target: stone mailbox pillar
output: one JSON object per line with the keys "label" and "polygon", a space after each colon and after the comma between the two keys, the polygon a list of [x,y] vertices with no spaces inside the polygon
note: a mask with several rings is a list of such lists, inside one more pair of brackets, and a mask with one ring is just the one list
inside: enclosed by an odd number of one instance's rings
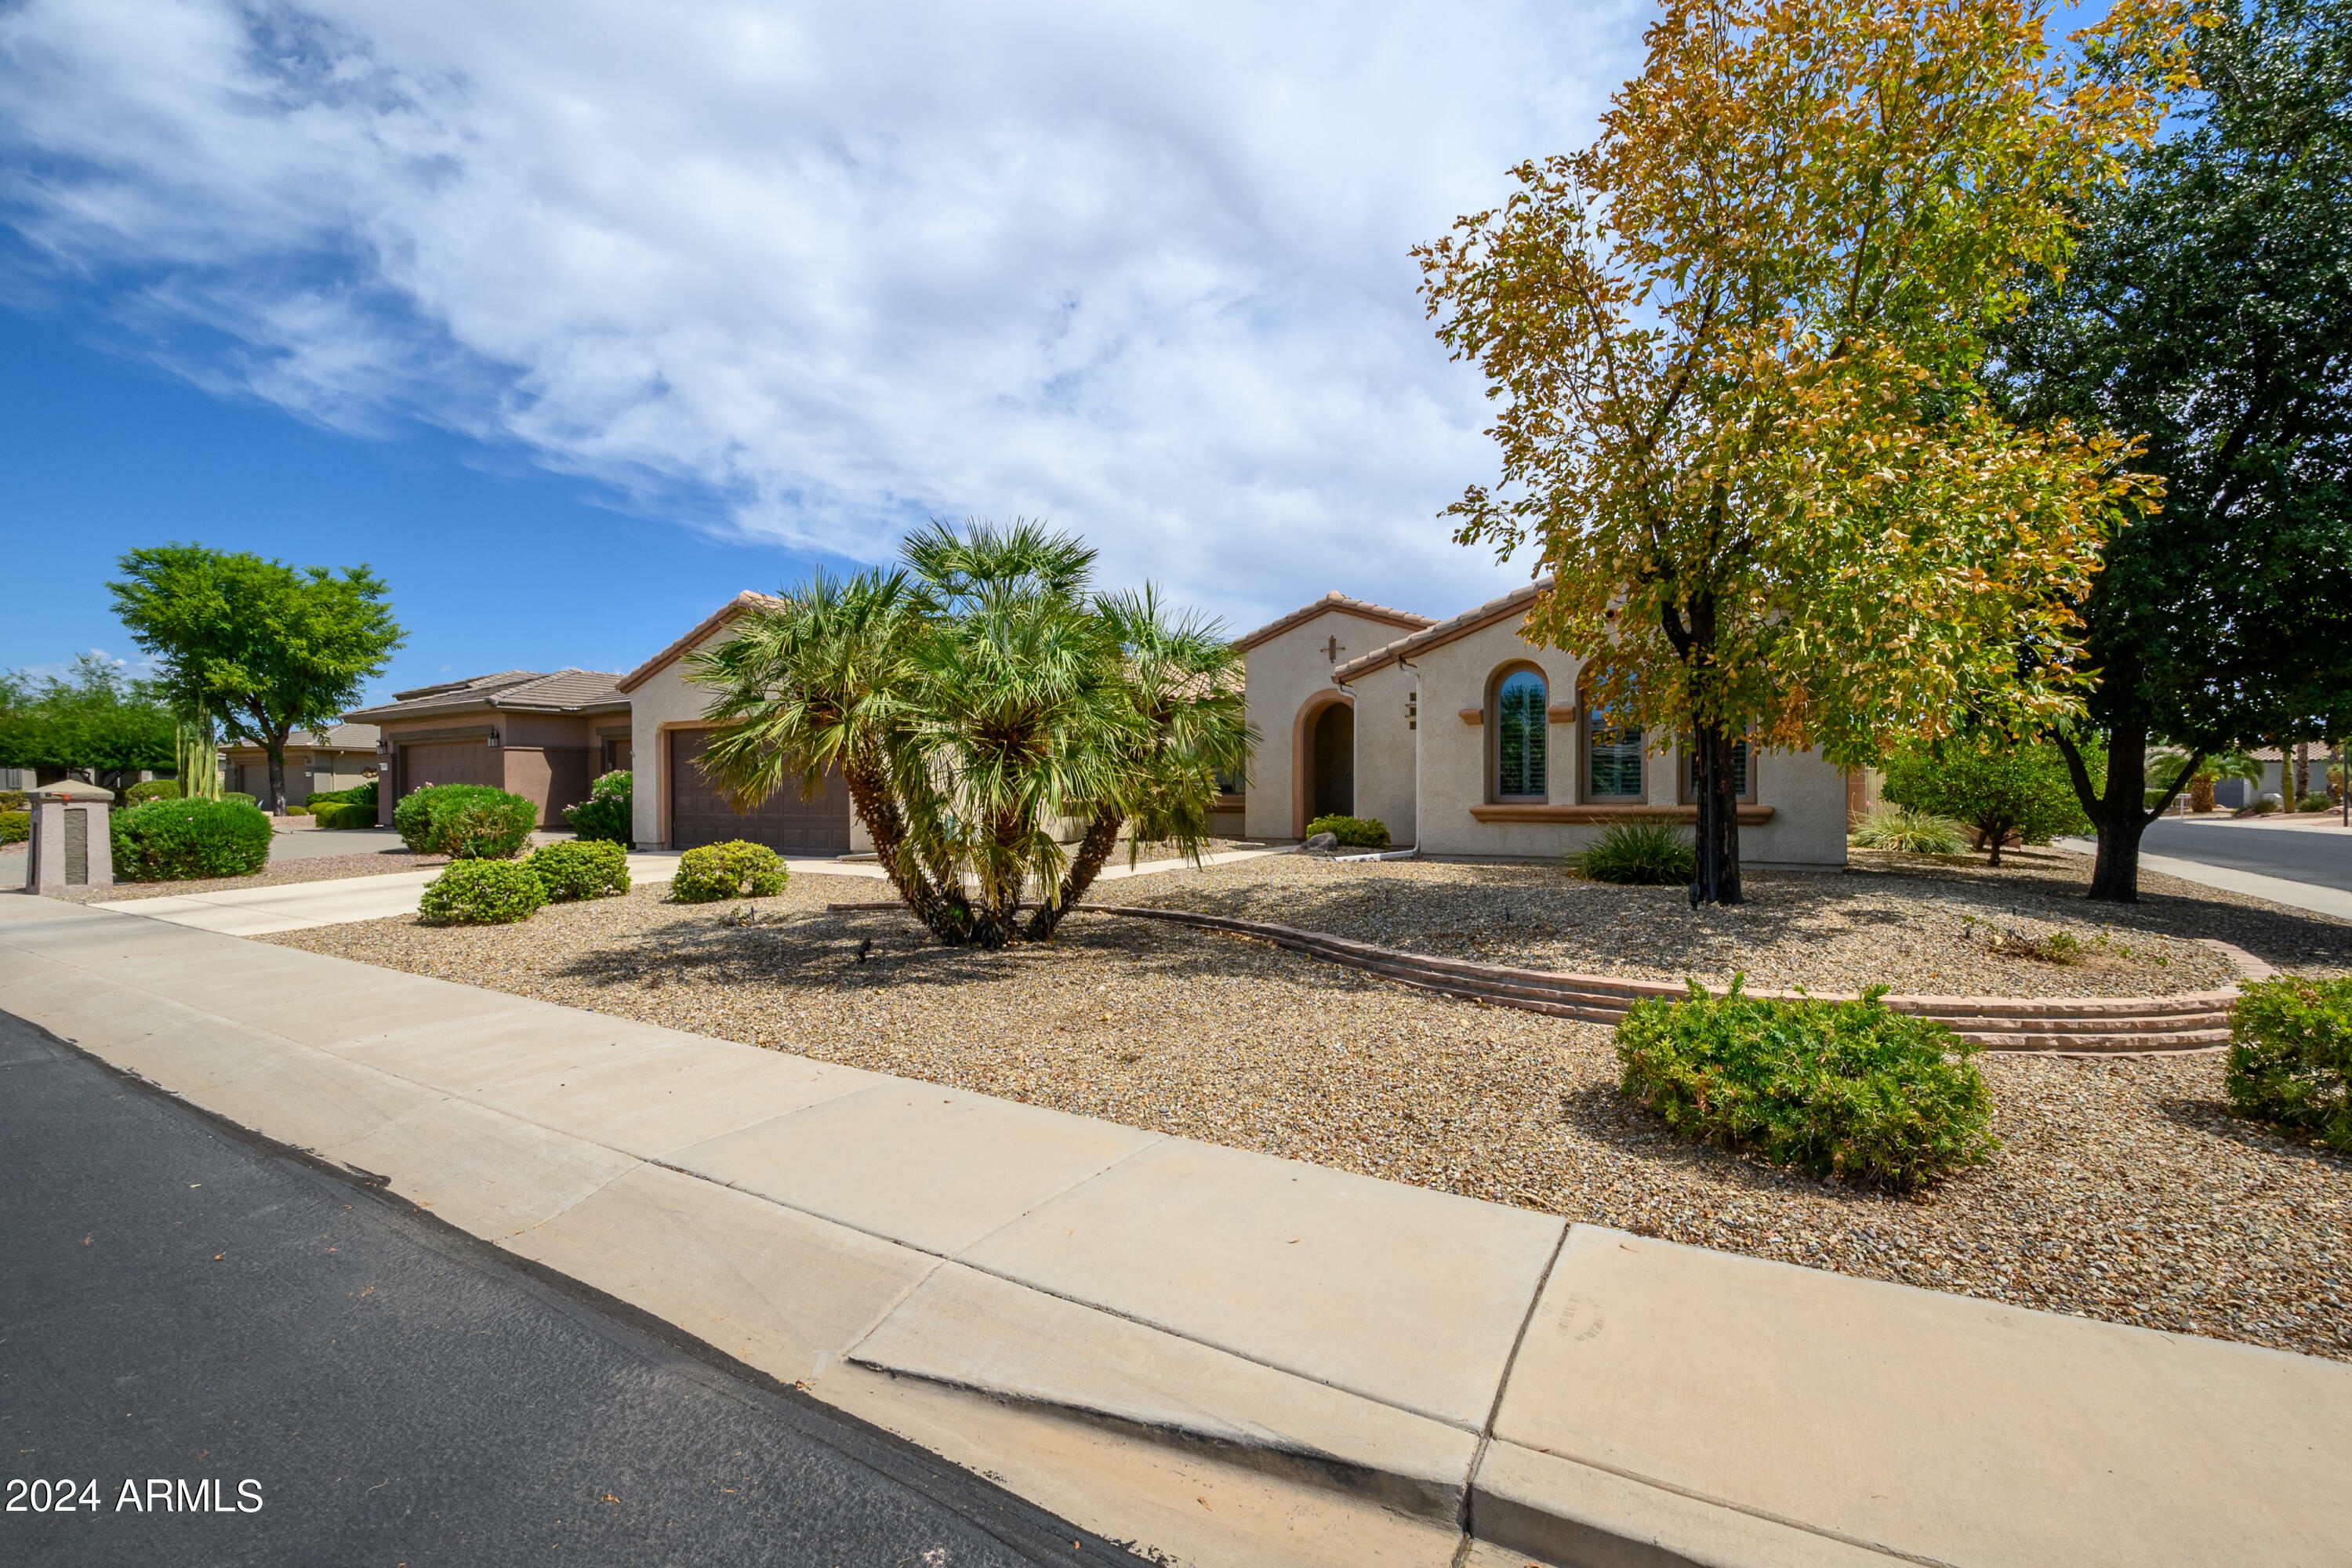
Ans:
{"label": "stone mailbox pillar", "polygon": [[112,793],[91,784],[68,780],[27,792],[31,820],[26,890],[38,895],[67,887],[105,887],[113,885],[109,815]]}

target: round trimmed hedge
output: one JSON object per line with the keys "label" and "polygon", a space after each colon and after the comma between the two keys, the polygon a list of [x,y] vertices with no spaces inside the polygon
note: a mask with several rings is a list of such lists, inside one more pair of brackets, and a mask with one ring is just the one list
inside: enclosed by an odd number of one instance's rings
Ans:
{"label": "round trimmed hedge", "polygon": [[773,896],[783,892],[789,872],[773,849],[741,839],[689,849],[682,856],[671,886],[673,899],[680,902],[705,902],[732,898]]}
{"label": "round trimmed hedge", "polygon": [[2225,1089],[2241,1113],[2310,1135],[2337,1152],[2352,1153],[2352,976],[2324,979],[2284,974],[2269,980],[2242,983],[2232,1008]]}
{"label": "round trimmed hedge", "polygon": [[236,800],[172,799],[136,805],[111,815],[110,825],[114,875],[121,881],[157,881],[242,876],[256,873],[267,863],[273,829],[268,816],[254,805]]}
{"label": "round trimmed hedge", "polygon": [[1323,832],[1331,832],[1342,847],[1386,849],[1391,842],[1391,835],[1384,822],[1379,819],[1361,818],[1347,815],[1329,815],[1317,817],[1307,825],[1307,837],[1310,838]]}
{"label": "round trimmed hedge", "polygon": [[394,826],[412,853],[446,855],[456,858],[506,858],[516,855],[538,825],[538,807],[526,798],[488,785],[425,785],[401,799],[394,811]]}
{"label": "round trimmed hedge", "polygon": [[0,810],[0,845],[25,841],[29,838],[30,824],[30,810]]}
{"label": "round trimmed hedge", "polygon": [[527,862],[478,858],[457,859],[423,890],[419,910],[420,924],[434,925],[510,923],[529,918],[548,901],[545,888]]}
{"label": "round trimmed hedge", "polygon": [[1986,1160],[1998,1146],[1990,1131],[1989,1092],[1972,1058],[1979,1049],[1942,1025],[1887,1009],[1881,986],[1851,1002],[1748,998],[1737,979],[1727,994],[1713,997],[1694,981],[1687,1000],[1638,1002],[1616,1028],[1623,1089],[1660,1113],[1675,1131],[1822,1176],[1834,1175],[1908,1188]]}
{"label": "round trimmed hedge", "polygon": [[544,845],[531,854],[524,863],[539,879],[551,903],[625,895],[631,887],[625,849],[611,841],[580,839]]}

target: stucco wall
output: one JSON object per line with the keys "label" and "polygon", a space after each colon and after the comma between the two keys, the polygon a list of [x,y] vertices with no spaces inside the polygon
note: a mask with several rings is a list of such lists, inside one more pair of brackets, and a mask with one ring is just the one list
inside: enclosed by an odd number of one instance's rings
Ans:
{"label": "stucco wall", "polygon": [[[1411,747],[1391,745],[1385,731],[1365,721],[1368,714],[1402,711],[1403,693],[1418,689],[1422,816],[1412,839],[1430,854],[1547,860],[1600,837],[1607,824],[1479,821],[1471,807],[1489,802],[1490,682],[1507,665],[1530,664],[1544,673],[1551,710],[1577,710],[1570,720],[1547,726],[1547,804],[1585,805],[1582,749],[1586,719],[1575,694],[1583,662],[1571,653],[1526,644],[1516,621],[1499,623],[1414,657],[1415,672],[1391,667],[1358,679],[1359,805],[1412,799]],[[1758,865],[1843,865],[1845,858],[1846,785],[1844,773],[1811,752],[1760,752],[1754,761],[1757,804],[1773,806],[1772,819],[1741,828],[1742,860]],[[1679,784],[1689,763],[1680,745],[1668,745],[1644,756],[1645,804],[1660,807],[1680,805]],[[1482,722],[1473,725],[1460,717],[1464,709],[1478,710]]]}
{"label": "stucco wall", "polygon": [[[1328,697],[1347,700],[1350,697],[1329,679],[1336,664],[1327,654],[1328,640],[1336,637],[1341,646],[1339,663],[1366,654],[1407,634],[1402,628],[1333,608],[1248,650],[1245,656],[1248,716],[1261,734],[1246,784],[1244,818],[1247,836],[1255,838],[1289,838],[1297,832],[1294,745],[1300,712],[1313,699]],[[1363,814],[1365,771],[1362,761],[1364,715],[1359,704],[1357,783],[1359,816]]]}
{"label": "stucco wall", "polygon": [[1414,788],[1414,747],[1417,737],[1408,710],[1418,683],[1416,672],[1391,666],[1356,683],[1356,816],[1381,820],[1389,829],[1391,844],[1402,848],[1418,843]]}

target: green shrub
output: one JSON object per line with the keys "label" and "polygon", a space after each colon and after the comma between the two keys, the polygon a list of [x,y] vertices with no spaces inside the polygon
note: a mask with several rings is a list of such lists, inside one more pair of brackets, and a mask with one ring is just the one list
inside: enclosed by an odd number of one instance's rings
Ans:
{"label": "green shrub", "polygon": [[310,811],[320,829],[335,830],[374,827],[377,824],[377,808],[373,804],[327,801],[312,803]]}
{"label": "green shrub", "polygon": [[2298,812],[2322,812],[2336,809],[2336,802],[2326,793],[2313,792],[2305,795],[2298,801],[2297,807]]}
{"label": "green shrub", "polygon": [[457,860],[423,890],[419,910],[420,923],[427,925],[508,923],[527,919],[547,901],[546,890],[528,862],[476,858]]}
{"label": "green shrub", "polygon": [[30,828],[30,814],[28,809],[0,810],[0,845],[28,840]]}
{"label": "green shrub", "polygon": [[1850,841],[1862,847],[1895,850],[1906,853],[1948,855],[1964,853],[1969,847],[1966,826],[1951,818],[1915,811],[1901,805],[1884,803],[1874,807],[1850,832]]}
{"label": "green shrub", "polygon": [[1599,842],[1564,856],[1563,866],[1570,873],[1605,882],[1635,885],[1671,885],[1690,883],[1696,876],[1696,847],[1692,838],[1664,823],[1612,824]]}
{"label": "green shrub", "polygon": [[1878,986],[1855,1002],[1762,1000],[1745,996],[1737,980],[1728,994],[1713,998],[1694,982],[1688,1000],[1638,1002],[1616,1029],[1624,1092],[1640,1098],[1680,1133],[1807,1171],[1908,1187],[1986,1159],[1998,1145],[1989,1130],[1989,1096],[1969,1045],[1941,1024],[1890,1011]]}
{"label": "green shrub", "polygon": [[1332,833],[1342,847],[1381,849],[1388,847],[1391,841],[1390,833],[1383,821],[1340,815],[1318,816],[1307,825],[1307,836],[1310,837],[1323,832]]}
{"label": "green shrub", "polygon": [[183,793],[180,782],[175,779],[152,779],[131,784],[123,794],[125,805],[139,805],[156,800],[181,798]]}
{"label": "green shrub", "polygon": [[124,809],[111,816],[111,843],[115,877],[123,881],[155,881],[250,875],[267,863],[273,831],[268,817],[248,801],[159,800]]}
{"label": "green shrub", "polygon": [[306,796],[305,805],[313,808],[321,804],[360,804],[373,808],[378,805],[377,784],[372,780],[362,784],[342,790],[329,792],[314,792]]}
{"label": "green shrub", "polygon": [[625,849],[610,841],[581,839],[541,846],[523,862],[541,880],[549,901],[559,902],[625,894],[631,887]]}
{"label": "green shrub", "polygon": [[[1899,805],[1958,820],[1977,835],[1978,847],[1990,850],[1990,864],[1999,865],[2001,847],[2012,834],[2027,844],[2045,844],[2059,835],[2089,830],[2063,754],[2053,744],[2011,742],[2000,737],[1952,737],[1897,752],[1886,761],[1884,798]],[[2103,775],[2105,764],[2104,750],[2085,742],[2080,747],[2093,778]]]}
{"label": "green shrub", "polygon": [[422,787],[403,798],[394,808],[394,825],[407,847],[414,853],[447,855],[457,858],[503,858],[512,857],[526,844],[538,821],[537,806],[524,797],[488,786],[455,784]]}
{"label": "green shrub", "polygon": [[29,806],[29,796],[23,791],[0,791],[0,811],[19,811],[27,810]]}
{"label": "green shrub", "polygon": [[2231,1037],[2225,1077],[2228,1096],[2243,1114],[2313,1134],[2331,1149],[2352,1154],[2352,977],[2324,979],[2283,976],[2242,984],[2231,1013]]}
{"label": "green shrub", "polygon": [[247,793],[225,791],[219,799],[227,802],[242,803],[258,807],[259,802],[256,795]]}
{"label": "green shrub", "polygon": [[627,847],[633,841],[633,773],[626,770],[614,770],[594,780],[589,800],[563,808],[562,817],[582,840],[606,840]]}
{"label": "green shrub", "polygon": [[759,897],[779,895],[786,885],[788,870],[772,849],[742,839],[688,850],[682,857],[671,885],[673,898],[679,902],[704,902],[737,897]]}

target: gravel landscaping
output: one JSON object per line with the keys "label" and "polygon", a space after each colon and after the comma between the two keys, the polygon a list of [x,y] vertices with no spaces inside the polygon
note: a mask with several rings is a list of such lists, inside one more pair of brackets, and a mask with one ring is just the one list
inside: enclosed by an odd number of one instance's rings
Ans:
{"label": "gravel landscaping", "polygon": [[[753,905],[670,905],[656,886],[602,902],[551,907],[521,926],[433,930],[406,918],[287,933],[265,940],[1666,1237],[2043,1309],[2352,1359],[2352,1162],[2281,1139],[2228,1114],[2218,1054],[2115,1060],[1983,1058],[2001,1151],[1990,1163],[1916,1197],[1823,1184],[1678,1140],[1622,1095],[1609,1028],[1437,997],[1240,938],[1080,913],[1055,943],[990,955],[940,948],[895,911],[824,913],[825,903],[875,899],[875,882],[796,872],[785,895]],[[1516,918],[1547,873],[1516,868],[1312,864],[1287,857],[1118,885],[1121,902],[1257,896],[1355,905],[1361,887],[1416,870],[1441,900],[1465,882],[1507,891]],[[1835,933],[1829,893],[1851,879],[1757,878],[1752,910],[1696,918],[1710,958],[1785,952],[1772,983],[1853,984],[1864,978],[1861,937]],[[2008,921],[2044,920],[2032,872],[1991,879],[1895,866],[1867,870],[1858,899],[1893,900],[1863,925],[1927,946],[1929,916],[1903,889],[1942,879],[1945,896],[1991,900]],[[2352,935],[2352,926],[2208,900],[2216,933],[2273,959]],[[2172,884],[2139,910],[2101,913],[2170,964],[2120,959],[2186,990],[2215,979],[2156,938],[2206,933]],[[1672,889],[1608,889],[1643,910],[1646,938],[1601,930],[1591,940],[1620,963],[1669,966],[1652,952]],[[1481,957],[1567,952],[1560,934],[1469,927],[1434,922]],[[1921,973],[2011,974],[1956,967],[1969,954],[1936,948]],[[1808,931],[1839,956],[1801,969]],[[1543,919],[1596,909],[1574,888]],[[2095,965],[2055,970],[2077,992]]]}
{"label": "gravel landscaping", "polygon": [[[1692,976],[1718,988],[1743,973],[1749,987],[1849,992],[1885,983],[1899,994],[2014,996],[2154,996],[2218,988],[2238,978],[2230,960],[2192,939],[2230,941],[2280,968],[2352,966],[2352,924],[2146,873],[2139,906],[2089,906],[2082,897],[2088,862],[2063,850],[2013,852],[1999,872],[1969,859],[1855,852],[1848,872],[1747,872],[1745,905],[1693,910],[1682,887],[1619,887],[1571,879],[1554,867],[1411,861],[1347,862],[1285,855],[1106,889],[1095,901],[1176,908],[1299,927],[1436,956],[1530,968],[1668,981]],[[2079,944],[2078,961],[2058,963],[2028,953],[2060,931]]]}

